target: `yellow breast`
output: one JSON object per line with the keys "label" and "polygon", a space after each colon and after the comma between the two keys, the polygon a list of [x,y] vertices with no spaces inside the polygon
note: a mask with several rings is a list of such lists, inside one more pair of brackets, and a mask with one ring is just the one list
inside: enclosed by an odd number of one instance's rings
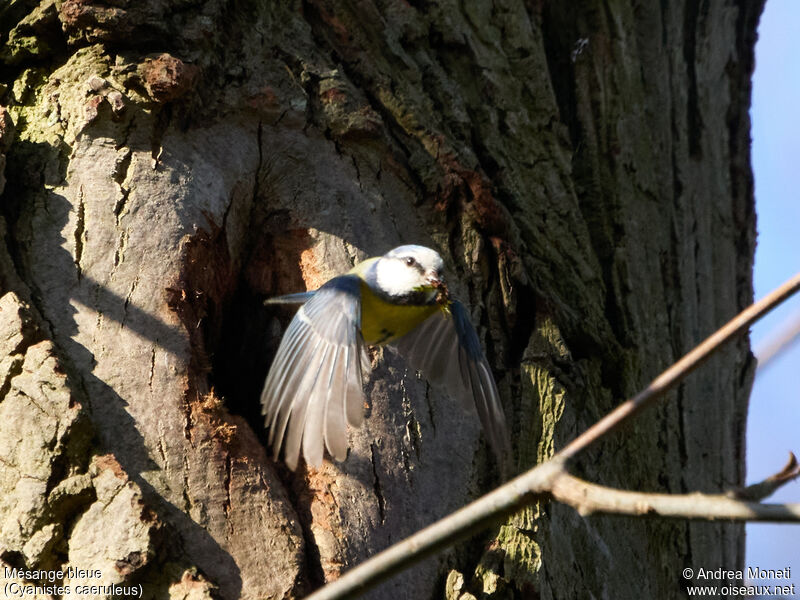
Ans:
{"label": "yellow breast", "polygon": [[361,286],[361,330],[364,341],[368,344],[377,345],[388,343],[408,333],[436,312],[439,308],[438,304],[421,306],[393,304],[384,300],[371,291],[368,285],[362,281]]}

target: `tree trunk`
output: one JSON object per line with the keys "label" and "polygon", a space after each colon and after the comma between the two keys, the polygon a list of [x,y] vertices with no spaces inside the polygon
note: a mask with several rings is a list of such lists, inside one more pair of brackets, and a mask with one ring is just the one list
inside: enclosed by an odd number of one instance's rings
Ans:
{"label": "tree trunk", "polygon": [[[292,473],[265,453],[258,393],[291,312],[262,306],[266,296],[314,288],[363,259],[405,242],[430,245],[444,254],[453,290],[469,305],[502,392],[520,471],[546,458],[750,302],[755,220],[749,154],[749,103],[755,29],[763,2],[607,3],[583,2],[332,2],[15,0],[0,7],[0,168],[6,155],[1,252],[0,557],[7,568],[99,570],[70,578],[74,585],[142,585],[146,597],[296,598],[499,483],[475,416],[426,385],[389,352],[374,352],[366,425],[351,432],[348,460]],[[681,569],[688,565],[734,568],[744,560],[742,526],[582,516],[562,506],[537,504],[497,528],[414,568],[372,592],[370,598],[681,598]],[[733,344],[634,425],[599,444],[577,468],[583,476],[605,484],[650,491],[717,491],[744,482],[744,419],[753,367],[746,339]]]}

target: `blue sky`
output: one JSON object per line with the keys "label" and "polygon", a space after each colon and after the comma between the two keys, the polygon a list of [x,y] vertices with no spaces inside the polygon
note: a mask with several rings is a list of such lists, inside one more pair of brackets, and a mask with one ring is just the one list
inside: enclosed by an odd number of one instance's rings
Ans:
{"label": "blue sky", "polygon": [[[800,2],[796,0],[768,0],[759,27],[752,100],[752,161],[755,178],[756,209],[758,217],[758,239],[754,276],[756,298],[760,298],[800,270],[800,66],[797,49],[797,36],[800,31]],[[748,482],[754,482],[780,469],[791,450],[800,455],[800,343],[796,343],[758,375],[751,396],[747,438]],[[800,592],[800,525],[749,524],[747,528],[747,565],[765,568],[792,567],[792,580]],[[795,297],[754,326],[751,333],[752,347],[757,348],[788,319],[800,314],[800,298]],[[800,482],[795,481],[782,489],[768,500],[775,502],[800,502]]]}

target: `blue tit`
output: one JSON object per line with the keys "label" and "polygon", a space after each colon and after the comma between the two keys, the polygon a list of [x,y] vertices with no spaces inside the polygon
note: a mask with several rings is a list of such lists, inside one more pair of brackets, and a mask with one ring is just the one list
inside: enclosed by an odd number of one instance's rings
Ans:
{"label": "blue tit", "polygon": [[436,251],[419,245],[403,245],[381,256],[363,261],[346,274],[333,278],[317,290],[270,299],[266,303],[302,303],[283,337],[266,380],[261,397],[262,409],[269,432],[268,440],[277,461],[282,446],[286,465],[292,470],[296,469],[301,451],[308,465],[320,466],[325,448],[335,460],[345,460],[347,453],[347,424],[356,427],[362,424],[365,399],[361,379],[369,374],[370,364],[364,345],[389,345],[434,385],[440,385],[450,395],[474,403],[487,439],[504,471],[510,454],[506,423],[497,388],[477,335],[462,304],[451,299],[442,276],[443,260]]}

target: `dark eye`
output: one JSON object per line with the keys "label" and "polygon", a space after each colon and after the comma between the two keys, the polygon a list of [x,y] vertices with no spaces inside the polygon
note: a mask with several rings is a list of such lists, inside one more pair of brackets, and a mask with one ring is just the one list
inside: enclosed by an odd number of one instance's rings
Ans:
{"label": "dark eye", "polygon": [[413,266],[416,264],[416,260],[412,257],[406,257],[405,260],[405,264],[406,262],[407,266]]}

